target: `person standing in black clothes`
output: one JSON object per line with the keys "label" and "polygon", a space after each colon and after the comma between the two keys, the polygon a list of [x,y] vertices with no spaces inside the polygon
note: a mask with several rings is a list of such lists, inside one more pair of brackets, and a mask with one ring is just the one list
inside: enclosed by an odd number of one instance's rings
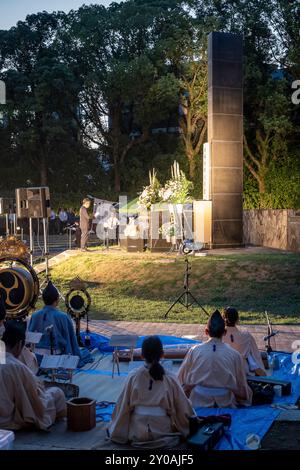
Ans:
{"label": "person standing in black clothes", "polygon": [[88,212],[88,210],[91,204],[90,200],[86,198],[85,200],[84,198],[82,205],[80,209],[80,218],[81,240],[81,251],[88,251],[86,246],[87,244],[89,234],[90,226],[90,218]]}

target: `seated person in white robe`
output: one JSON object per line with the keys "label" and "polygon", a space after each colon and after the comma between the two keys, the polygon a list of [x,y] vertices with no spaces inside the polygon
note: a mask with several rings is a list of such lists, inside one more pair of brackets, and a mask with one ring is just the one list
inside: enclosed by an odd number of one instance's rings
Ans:
{"label": "seated person in white robe", "polygon": [[238,311],[232,307],[228,307],[224,309],[223,316],[226,327],[226,333],[223,338],[223,342],[226,343],[239,352],[243,358],[246,374],[254,374],[258,376],[265,376],[266,374],[262,359],[255,340],[251,334],[247,331],[240,331],[237,326],[239,319]]}
{"label": "seated person in white robe", "polygon": [[188,396],[190,396],[193,407],[227,407],[236,408],[238,404],[251,405],[252,392],[247,383],[242,356],[228,345],[223,343],[222,339],[225,333],[225,323],[219,311],[215,311],[211,316],[208,322],[205,332],[209,339],[205,342],[192,348],[186,356],[182,364],[178,373],[179,380]]}
{"label": "seated person in white robe", "polygon": [[112,441],[122,444],[130,444],[135,447],[146,448],[156,448],[173,447],[177,445],[182,437],[186,438],[189,433],[189,417],[195,414],[190,402],[185,395],[175,376],[164,369],[159,362],[163,355],[163,348],[160,339],[154,335],[145,339],[142,346],[142,355],[146,364],[130,373],[115,407],[108,433]]}
{"label": "seated person in white robe", "polygon": [[59,301],[59,292],[50,280],[42,294],[43,300],[45,305],[44,308],[34,313],[31,317],[28,328],[29,331],[33,332],[44,333],[40,341],[36,346],[36,352],[40,354],[51,354],[51,346],[52,344],[54,354],[69,354],[81,357],[79,348],[72,321],[68,315],[58,309]]}
{"label": "seated person in white robe", "polygon": [[[25,346],[24,347],[18,359],[30,368],[35,375],[37,373],[39,368],[37,360],[35,354],[33,354],[30,350],[30,349]],[[2,297],[0,297],[0,339],[1,339],[3,335],[5,330],[6,310]],[[26,330],[26,323],[24,323],[24,326]]]}
{"label": "seated person in white robe", "polygon": [[43,385],[27,366],[18,360],[18,358],[24,346],[25,340],[25,334],[23,329],[14,322],[7,322],[5,331],[3,335],[2,340],[6,346],[5,363],[0,363],[0,429],[16,430],[21,428],[34,427],[45,430],[49,428],[55,421],[66,416],[66,407],[65,396],[61,389],[54,387],[45,389]]}

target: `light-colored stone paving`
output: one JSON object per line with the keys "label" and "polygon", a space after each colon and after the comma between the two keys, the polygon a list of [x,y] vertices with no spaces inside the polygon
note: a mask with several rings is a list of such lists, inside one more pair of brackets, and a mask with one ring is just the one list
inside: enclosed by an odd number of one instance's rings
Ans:
{"label": "light-colored stone paving", "polygon": [[[57,265],[73,256],[74,256],[78,255],[79,251],[77,250],[66,250],[50,258],[48,264],[49,268],[53,267],[53,266]],[[37,274],[40,274],[46,270],[46,264],[47,263],[43,262],[34,266],[34,268]]]}
{"label": "light-colored stone paving", "polygon": [[[205,339],[205,325],[177,323],[161,323],[139,322],[111,321],[90,320],[90,327],[91,331],[110,337],[113,334],[126,334],[149,335],[157,334],[184,337],[201,340]],[[271,339],[271,345],[274,350],[290,352],[293,351],[292,344],[295,340],[300,340],[300,325],[274,325],[272,330],[280,332],[275,337]],[[248,325],[246,326],[240,325],[241,330],[245,328],[252,333],[255,338],[260,349],[264,349],[265,343],[263,339],[267,334],[267,327],[263,325]]]}

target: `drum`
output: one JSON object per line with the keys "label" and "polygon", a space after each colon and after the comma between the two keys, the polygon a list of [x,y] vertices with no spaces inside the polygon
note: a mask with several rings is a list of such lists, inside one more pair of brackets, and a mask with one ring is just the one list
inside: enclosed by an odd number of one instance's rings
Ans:
{"label": "drum", "polygon": [[0,293],[6,308],[8,319],[12,319],[21,318],[27,315],[32,308],[34,308],[39,292],[39,283],[37,275],[33,269],[26,261],[18,259],[0,258],[0,262],[2,266],[0,266]]}

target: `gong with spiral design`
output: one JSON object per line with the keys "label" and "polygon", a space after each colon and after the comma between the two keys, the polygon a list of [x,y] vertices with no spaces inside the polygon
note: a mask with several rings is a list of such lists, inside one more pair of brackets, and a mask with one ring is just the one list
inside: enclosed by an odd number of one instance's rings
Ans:
{"label": "gong with spiral design", "polygon": [[32,267],[25,260],[15,257],[5,256],[0,258],[0,294],[5,305],[8,319],[17,319],[25,317],[35,306],[39,295],[39,281],[37,275]]}

